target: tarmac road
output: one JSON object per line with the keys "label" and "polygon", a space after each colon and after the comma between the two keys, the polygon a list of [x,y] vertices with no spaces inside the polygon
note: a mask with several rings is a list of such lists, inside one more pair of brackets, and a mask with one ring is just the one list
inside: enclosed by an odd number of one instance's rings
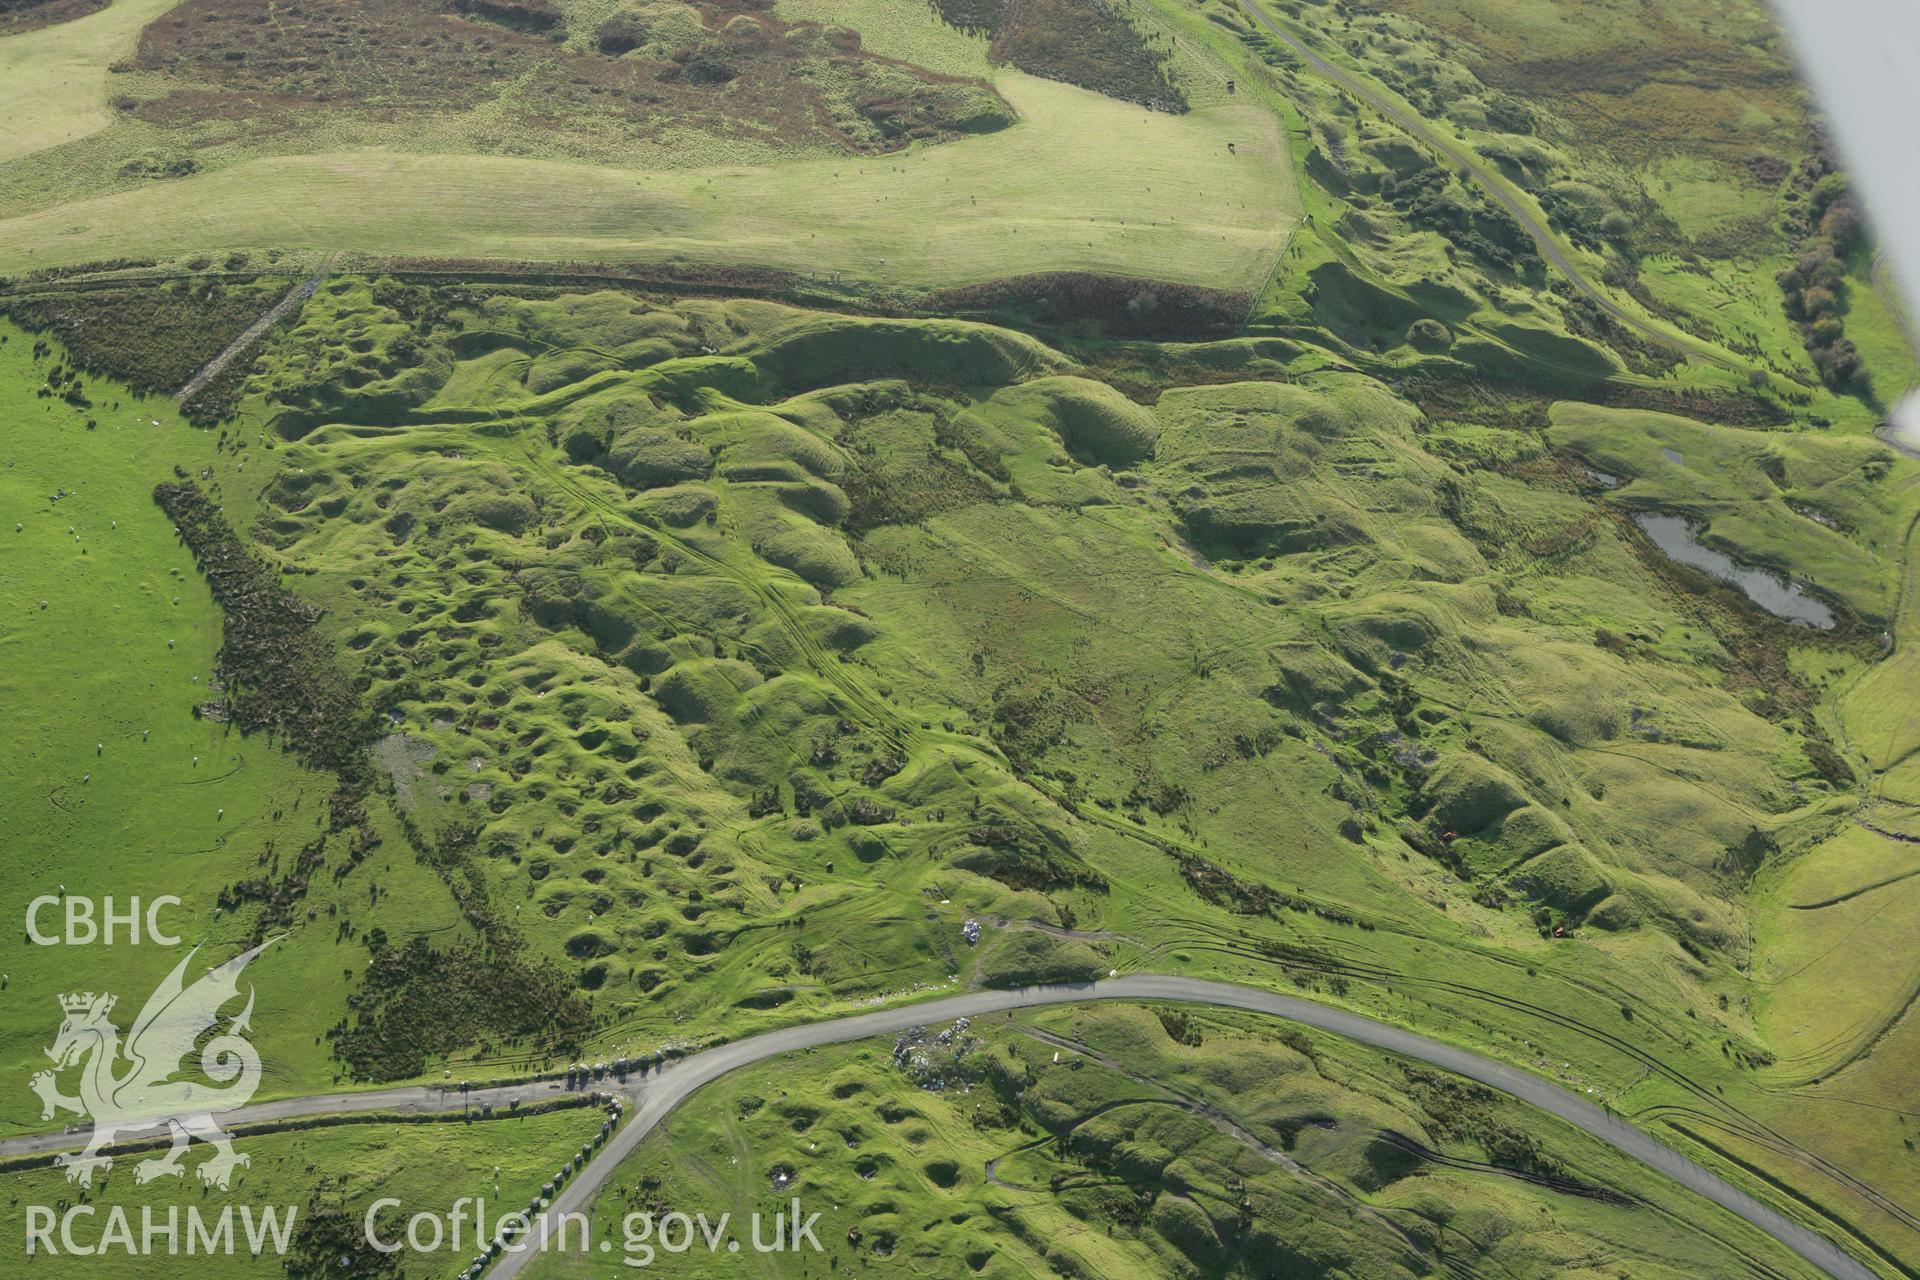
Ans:
{"label": "tarmac road", "polygon": [[[1235,985],[1180,977],[1142,974],[1084,983],[983,991],[788,1028],[721,1045],[681,1060],[630,1088],[635,1110],[607,1146],[556,1195],[543,1216],[553,1239],[558,1240],[557,1215],[587,1212],[600,1187],[653,1129],[698,1088],[734,1070],[785,1053],[897,1032],[912,1027],[1019,1009],[1103,999],[1174,1001],[1269,1014],[1339,1035],[1465,1076],[1545,1110],[1746,1220],[1837,1280],[1876,1280],[1875,1273],[1817,1233],[1789,1219],[1617,1117],[1556,1084],[1482,1055],[1353,1013],[1298,998]],[[494,1280],[513,1280],[539,1253],[531,1249],[503,1256],[487,1274]]]}
{"label": "tarmac road", "polygon": [[[787,1028],[715,1046],[644,1075],[595,1081],[591,1088],[623,1099],[631,1115],[604,1148],[559,1191],[530,1234],[560,1241],[559,1215],[588,1212],[599,1190],[653,1129],[700,1087],[730,1072],[786,1053],[894,1033],[913,1027],[1036,1007],[1110,999],[1192,1003],[1271,1015],[1341,1036],[1475,1080],[1552,1114],[1749,1222],[1836,1280],[1877,1280],[1876,1274],[1824,1237],[1785,1216],[1621,1119],[1571,1091],[1521,1069],[1457,1046],[1306,999],[1231,984],[1165,975],[1137,974],[1094,982],[985,990]],[[491,1102],[497,1110],[566,1095],[558,1081],[460,1090],[456,1087],[420,1086],[285,1099],[241,1108],[218,1117],[227,1129],[316,1116],[362,1113],[454,1111]],[[0,1159],[72,1148],[85,1142],[83,1133],[47,1133],[0,1141]],[[516,1278],[539,1252],[504,1253],[488,1274],[494,1280]]]}
{"label": "tarmac road", "polygon": [[[460,1110],[490,1103],[498,1110],[506,1111],[516,1102],[522,1105],[548,1101],[569,1095],[561,1082],[544,1080],[533,1083],[475,1088],[463,1094],[456,1086],[407,1086],[373,1091],[347,1092],[282,1099],[217,1113],[222,1126],[230,1131],[278,1122],[325,1116],[367,1113],[390,1114],[425,1114]],[[78,1149],[86,1143],[91,1125],[82,1119],[71,1133],[65,1130],[0,1140],[0,1159]],[[163,1136],[163,1123],[142,1127],[125,1127],[116,1132],[115,1143],[138,1142]],[[597,1086],[599,1092],[610,1092],[611,1080]],[[572,1090],[583,1094],[593,1089]]]}

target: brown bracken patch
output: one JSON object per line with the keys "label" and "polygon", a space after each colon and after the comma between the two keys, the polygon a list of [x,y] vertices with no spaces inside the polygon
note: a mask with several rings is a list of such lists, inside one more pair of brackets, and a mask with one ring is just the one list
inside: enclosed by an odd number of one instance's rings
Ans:
{"label": "brown bracken patch", "polygon": [[254,321],[288,285],[280,278],[258,279],[184,279],[165,284],[147,282],[92,288],[49,288],[0,299],[0,313],[31,330],[51,332],[67,349],[74,366],[91,374],[114,377],[146,393],[175,391]]}
{"label": "brown bracken patch", "polygon": [[1183,113],[1189,106],[1171,71],[1171,50],[1160,47],[1156,36],[1140,31],[1109,0],[929,0],[936,13],[950,25],[969,33],[991,37],[990,59],[1047,79],[1062,81],[1157,110]]}
{"label": "brown bracken patch", "polygon": [[8,35],[61,24],[100,10],[107,6],[108,0],[0,0],[0,35]]}
{"label": "brown bracken patch", "polygon": [[937,314],[956,314],[1090,331],[1111,338],[1169,338],[1194,339],[1226,336],[1238,330],[1252,302],[1245,292],[1089,272],[1051,272],[1013,277],[939,291],[928,301],[928,309]]}
{"label": "brown bracken patch", "polygon": [[488,104],[503,109],[492,149],[510,153],[525,148],[529,128],[557,150],[586,155],[688,127],[780,146],[831,146],[857,153],[885,152],[921,140],[992,130],[1012,123],[1012,109],[983,81],[937,73],[865,52],[855,32],[776,19],[756,0],[722,0],[675,8],[622,9],[603,23],[585,48],[565,44],[564,15],[546,0],[311,0],[266,11],[253,0],[186,0],[144,30],[133,66],[172,77],[171,93],[127,106],[138,118],[161,124],[244,119],[252,131],[271,133],[325,116],[378,122],[463,113]]}

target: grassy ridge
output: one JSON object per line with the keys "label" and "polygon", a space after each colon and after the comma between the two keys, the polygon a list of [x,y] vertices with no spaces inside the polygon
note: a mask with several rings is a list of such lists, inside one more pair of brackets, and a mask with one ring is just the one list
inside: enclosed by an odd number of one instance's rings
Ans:
{"label": "grassy ridge", "polygon": [[1060,268],[1103,270],[1232,287],[1257,276],[1292,221],[1290,184],[1279,167],[1277,126],[1252,107],[1220,107],[1169,118],[1073,88],[1008,73],[1001,86],[1024,120],[1000,133],[882,159],[810,160],[772,166],[645,172],[516,159],[368,153],[264,159],[123,195],[110,196],[0,221],[0,270],[15,271],[97,259],[184,251],[310,247],[372,254],[749,264],[864,280],[943,285]]}

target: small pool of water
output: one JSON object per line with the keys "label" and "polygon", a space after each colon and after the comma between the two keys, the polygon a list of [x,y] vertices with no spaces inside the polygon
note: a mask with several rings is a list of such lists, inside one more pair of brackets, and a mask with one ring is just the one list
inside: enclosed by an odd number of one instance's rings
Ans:
{"label": "small pool of water", "polygon": [[1820,629],[1831,629],[1837,622],[1831,610],[1818,599],[1808,594],[1800,583],[1769,570],[1743,565],[1725,554],[1701,544],[1686,517],[1643,512],[1635,517],[1636,523],[1670,558],[1732,583],[1763,609],[1790,621]]}

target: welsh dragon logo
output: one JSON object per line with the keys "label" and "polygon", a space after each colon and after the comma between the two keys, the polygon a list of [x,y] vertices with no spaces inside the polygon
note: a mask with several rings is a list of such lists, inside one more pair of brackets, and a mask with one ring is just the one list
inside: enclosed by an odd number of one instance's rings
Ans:
{"label": "welsh dragon logo", "polygon": [[[196,1170],[202,1182],[225,1191],[235,1168],[250,1164],[249,1157],[234,1152],[229,1135],[211,1118],[245,1104],[258,1088],[262,1062],[247,1038],[254,996],[249,985],[245,1007],[216,1035],[206,1038],[221,1020],[220,1009],[239,996],[238,976],[268,943],[214,967],[189,987],[182,979],[198,948],[188,953],[149,998],[122,1043],[119,1030],[109,1018],[117,997],[89,992],[59,997],[65,1016],[53,1045],[45,1051],[55,1067],[35,1074],[30,1085],[43,1102],[42,1120],[51,1119],[57,1110],[73,1111],[94,1121],[91,1138],[82,1152],[55,1156],[69,1180],[87,1187],[96,1172],[110,1169],[113,1157],[100,1154],[121,1132],[171,1128],[172,1145],[164,1155],[141,1161],[135,1168],[136,1183],[185,1174],[180,1160],[194,1137],[214,1146],[217,1151]],[[201,1073],[215,1085],[176,1077],[197,1047]],[[78,1098],[59,1092],[59,1073],[79,1067]]]}

